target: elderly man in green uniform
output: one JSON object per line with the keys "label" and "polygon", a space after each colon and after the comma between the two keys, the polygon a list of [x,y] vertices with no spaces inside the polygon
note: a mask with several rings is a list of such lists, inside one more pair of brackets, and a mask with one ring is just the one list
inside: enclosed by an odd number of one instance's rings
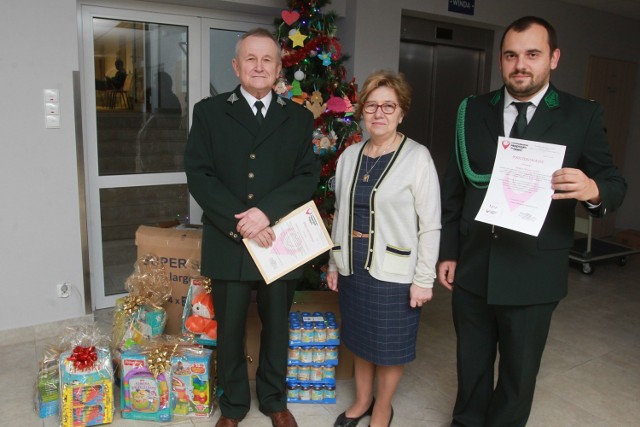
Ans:
{"label": "elderly man in green uniform", "polygon": [[294,271],[267,286],[243,243],[242,238],[254,239],[261,247],[269,247],[276,238],[270,226],[285,215],[311,198],[319,179],[319,165],[312,150],[313,114],[297,104],[277,96],[272,89],[281,69],[280,47],[269,31],[259,28],[245,33],[238,41],[232,65],[241,83],[234,91],[201,101],[194,108],[192,125],[185,153],[185,167],[190,192],[203,210],[202,274],[212,278],[212,292],[218,324],[217,365],[219,384],[222,391],[220,398],[221,416],[217,422],[216,427],[237,426],[250,410],[250,393],[244,346],[245,325],[252,290],[257,290],[258,311],[262,323],[261,342],[256,380],[256,389],[260,411],[269,416],[276,427],[289,427],[298,425],[286,404],[286,373],[288,342],[288,315],[300,270]]}
{"label": "elderly man in green uniform", "polygon": [[[442,230],[438,278],[445,287],[453,289],[452,306],[457,339],[458,392],[451,426],[525,426],[530,412],[536,380],[554,309],[567,292],[568,256],[573,243],[574,212],[577,201],[582,202],[592,216],[600,216],[619,207],[626,192],[626,184],[613,165],[604,130],[602,108],[595,102],[584,100],[560,91],[550,84],[550,72],[557,67],[560,56],[555,30],[547,21],[536,17],[523,17],[509,26],[502,37],[500,64],[505,87],[491,93],[464,100],[459,109],[456,146],[442,185]],[[475,217],[483,201],[496,155],[498,137],[503,135],[529,140],[566,145],[563,167],[552,174],[551,183],[554,193],[546,219],[537,237],[476,221]],[[498,380],[494,387],[494,365],[497,349],[500,353]]]}

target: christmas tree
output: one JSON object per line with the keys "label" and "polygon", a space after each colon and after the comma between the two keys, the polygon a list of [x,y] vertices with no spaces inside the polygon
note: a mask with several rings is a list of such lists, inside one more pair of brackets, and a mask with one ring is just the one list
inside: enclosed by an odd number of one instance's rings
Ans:
{"label": "christmas tree", "polygon": [[[287,7],[275,21],[275,34],[282,47],[282,74],[275,87],[276,92],[303,105],[313,113],[315,118],[313,136],[314,151],[322,163],[321,176],[314,198],[316,204],[327,228],[331,230],[335,199],[334,190],[336,163],[339,156],[346,147],[361,140],[362,134],[358,122],[353,119],[354,105],[357,101],[357,87],[354,80],[347,81],[343,62],[349,58],[343,54],[339,40],[336,36],[337,27],[335,23],[337,16],[334,12],[322,14],[320,9],[329,4],[330,0],[287,0]],[[325,254],[312,262],[306,269],[301,289],[326,289],[325,277],[328,255]]]}

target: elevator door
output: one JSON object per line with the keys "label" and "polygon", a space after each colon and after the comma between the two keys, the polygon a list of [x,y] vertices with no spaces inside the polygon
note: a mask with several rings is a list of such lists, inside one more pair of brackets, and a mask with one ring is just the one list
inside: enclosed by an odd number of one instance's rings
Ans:
{"label": "elevator door", "polygon": [[453,140],[457,108],[463,98],[479,92],[478,83],[480,52],[476,50],[440,45],[430,45],[402,42],[400,54],[400,71],[404,73],[412,87],[413,93],[411,111],[403,121],[401,131],[413,139],[427,146],[433,156],[439,175],[443,174],[449,155],[451,144]]}
{"label": "elevator door", "polygon": [[[442,178],[449,158],[454,137],[457,110],[461,101],[470,95],[482,93],[488,90],[489,74],[490,65],[488,61],[492,37],[491,31],[438,23],[410,17],[403,17],[403,32],[400,45],[399,71],[403,73],[412,87],[412,103],[410,111],[398,129],[406,135],[429,148],[435,163],[438,174]],[[438,40],[438,34],[450,36],[448,40]],[[441,31],[444,26],[448,31]]]}

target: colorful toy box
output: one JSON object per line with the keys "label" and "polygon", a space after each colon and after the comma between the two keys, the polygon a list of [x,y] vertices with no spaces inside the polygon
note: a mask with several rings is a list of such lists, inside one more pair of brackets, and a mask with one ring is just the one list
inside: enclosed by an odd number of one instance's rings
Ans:
{"label": "colorful toy box", "polygon": [[59,369],[56,363],[55,366],[44,366],[39,370],[37,380],[36,409],[40,418],[45,418],[59,413]]}
{"label": "colorful toy box", "polygon": [[195,342],[202,345],[215,346],[217,343],[217,323],[215,316],[211,291],[211,282],[209,278],[199,276],[191,279],[183,313],[182,330],[183,334],[193,334]]}
{"label": "colorful toy box", "polygon": [[62,352],[59,359],[60,379],[60,421],[62,427],[76,427],[91,426],[112,423],[114,410],[113,401],[113,374],[110,351],[102,348],[77,346],[71,351]]}
{"label": "colorful toy box", "polygon": [[121,416],[125,419],[134,419],[166,422],[172,420],[171,403],[171,370],[167,369],[155,376],[147,362],[147,355],[135,350],[130,350],[122,353],[120,365],[121,385]]}
{"label": "colorful toy box", "polygon": [[175,415],[202,417],[208,417],[213,411],[214,392],[210,381],[212,365],[212,351],[208,349],[199,347],[189,347],[182,350],[172,358],[172,377],[173,411]]}

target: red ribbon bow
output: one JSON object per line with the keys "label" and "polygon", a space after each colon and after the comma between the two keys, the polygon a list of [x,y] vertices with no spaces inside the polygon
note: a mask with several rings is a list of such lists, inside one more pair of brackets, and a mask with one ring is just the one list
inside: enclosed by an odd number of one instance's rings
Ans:
{"label": "red ribbon bow", "polygon": [[75,369],[78,370],[87,370],[93,368],[94,365],[98,358],[96,351],[95,346],[88,347],[76,346],[73,351],[71,355],[67,360],[72,361]]}

